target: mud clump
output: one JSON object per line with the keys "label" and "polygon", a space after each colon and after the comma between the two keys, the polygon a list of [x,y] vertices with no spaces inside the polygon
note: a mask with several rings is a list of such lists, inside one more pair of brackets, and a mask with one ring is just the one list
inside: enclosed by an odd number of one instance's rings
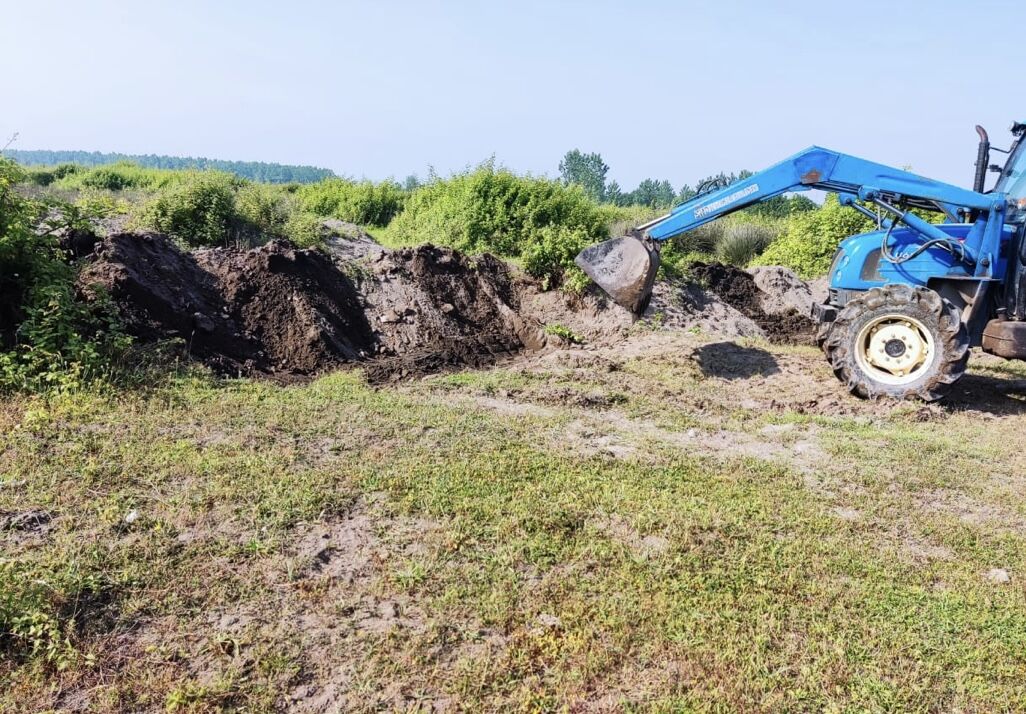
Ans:
{"label": "mud clump", "polygon": [[[785,344],[815,344],[816,324],[812,319],[801,313],[790,304],[779,304],[779,296],[769,294],[760,289],[753,275],[733,266],[716,263],[694,263],[690,268],[689,273],[726,303],[753,321],[763,331],[770,342]],[[767,310],[768,305],[772,311]]]}

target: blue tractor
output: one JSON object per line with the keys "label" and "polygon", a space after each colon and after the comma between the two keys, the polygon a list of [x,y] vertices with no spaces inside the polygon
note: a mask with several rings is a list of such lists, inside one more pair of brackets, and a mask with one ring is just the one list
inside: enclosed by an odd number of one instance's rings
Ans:
{"label": "blue tractor", "polygon": [[[986,132],[977,126],[980,139],[973,190],[964,189],[887,166],[814,146],[730,186],[713,186],[630,234],[587,248],[577,258],[577,264],[618,303],[639,312],[647,305],[658,266],[660,244],[668,239],[733,212],[784,193],[814,189],[837,193],[841,203],[876,220],[878,230],[841,241],[829,272],[829,299],[813,309],[819,325],[818,341],[841,382],[860,397],[916,397],[930,401],[941,398],[964,373],[972,345],[1004,358],[1026,358],[1026,123],[1014,123],[1010,150],[992,149]],[[1009,155],[1003,166],[990,164],[992,150]],[[991,190],[984,190],[988,171],[1001,174]],[[939,221],[924,220],[924,212],[937,215]]]}

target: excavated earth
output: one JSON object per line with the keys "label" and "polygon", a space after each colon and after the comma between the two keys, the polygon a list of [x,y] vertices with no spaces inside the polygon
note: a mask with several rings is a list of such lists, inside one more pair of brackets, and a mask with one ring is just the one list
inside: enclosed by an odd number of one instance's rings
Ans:
{"label": "excavated earth", "polygon": [[[788,270],[782,268],[756,269],[751,273],[730,265],[695,263],[689,269],[690,273],[728,304],[755,322],[769,341],[776,343],[801,344],[815,344],[816,323],[811,319],[811,290]],[[807,305],[802,305],[801,299],[804,293],[808,295]]]}
{"label": "excavated earth", "polygon": [[[92,295],[98,286],[113,298],[130,333],[144,344],[178,339],[189,355],[223,374],[268,376],[286,380],[312,375],[347,364],[360,363],[369,381],[380,382],[461,367],[481,367],[554,344],[565,347],[569,334],[593,344],[623,340],[636,318],[595,291],[578,296],[542,291],[537,283],[493,256],[469,257],[451,249],[428,245],[388,251],[354,226],[339,224],[324,250],[300,249],[280,240],[252,249],[207,249],[185,252],[163,234],[118,232],[100,241],[80,277],[80,290]],[[696,266],[694,273],[709,289],[686,283],[660,283],[645,317],[669,327],[693,328],[727,337],[761,336],[777,342],[810,342],[813,322],[800,314],[809,289],[789,272],[755,275],[717,264]],[[547,335],[546,324],[563,328]]]}

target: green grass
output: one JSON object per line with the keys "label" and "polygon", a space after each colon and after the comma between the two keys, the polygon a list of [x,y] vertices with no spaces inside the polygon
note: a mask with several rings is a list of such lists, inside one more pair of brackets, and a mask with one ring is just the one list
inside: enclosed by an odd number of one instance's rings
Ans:
{"label": "green grass", "polygon": [[[986,432],[972,415],[950,414],[939,424],[915,422],[901,409],[881,418],[766,413],[740,405],[734,387],[684,368],[671,352],[625,361],[616,370],[512,369],[448,375],[398,389],[370,389],[354,374],[337,374],[295,387],[187,378],[144,392],[8,400],[0,410],[0,512],[47,511],[55,517],[46,537],[14,541],[2,558],[22,575],[0,583],[0,605],[56,624],[56,636],[0,638],[0,710],[56,707],[60,691],[88,691],[93,709],[271,710],[306,680],[348,667],[351,708],[411,708],[411,703],[446,699],[468,710],[557,710],[599,700],[617,708],[665,711],[994,711],[1026,708],[1026,608],[1017,574],[1026,572],[1026,541],[1017,529],[921,507],[936,492],[1021,513],[1008,488],[978,477],[979,463],[1022,465],[1008,434],[1017,432],[1021,416],[992,420]],[[652,418],[673,434],[695,425],[751,438],[769,423],[811,429],[827,454],[815,489],[798,464],[681,447],[640,428]],[[320,527],[344,528],[354,512],[373,521],[369,576],[332,580],[299,547]],[[408,626],[347,628],[367,602],[395,602]],[[616,437],[639,450],[623,459],[587,449],[574,433]],[[309,638],[309,629],[327,620],[340,629],[329,647]],[[945,549],[947,557],[917,561],[908,550],[910,541]],[[995,566],[1013,572],[1013,583],[999,587],[981,576]],[[508,414],[481,399],[535,406]],[[839,504],[857,511],[857,519],[838,519]],[[576,395],[610,397],[583,407]],[[781,350],[777,359],[811,359]]]}

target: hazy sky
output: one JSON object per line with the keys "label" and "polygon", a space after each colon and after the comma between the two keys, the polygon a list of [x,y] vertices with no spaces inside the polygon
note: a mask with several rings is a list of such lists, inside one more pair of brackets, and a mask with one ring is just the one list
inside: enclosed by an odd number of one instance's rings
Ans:
{"label": "hazy sky", "polygon": [[15,148],[81,149],[313,164],[356,177],[425,175],[429,165],[444,174],[490,157],[518,171],[555,175],[560,157],[570,148],[600,152],[624,189],[647,177],[690,183],[717,170],[760,169],[813,143],[968,185],[975,153],[974,123],[983,123],[1002,147],[1012,119],[1026,120],[1026,44],[1021,40],[1022,0],[814,2],[535,1],[341,2],[0,0],[0,33],[6,65],[0,91],[0,146],[15,130],[21,134]]}

